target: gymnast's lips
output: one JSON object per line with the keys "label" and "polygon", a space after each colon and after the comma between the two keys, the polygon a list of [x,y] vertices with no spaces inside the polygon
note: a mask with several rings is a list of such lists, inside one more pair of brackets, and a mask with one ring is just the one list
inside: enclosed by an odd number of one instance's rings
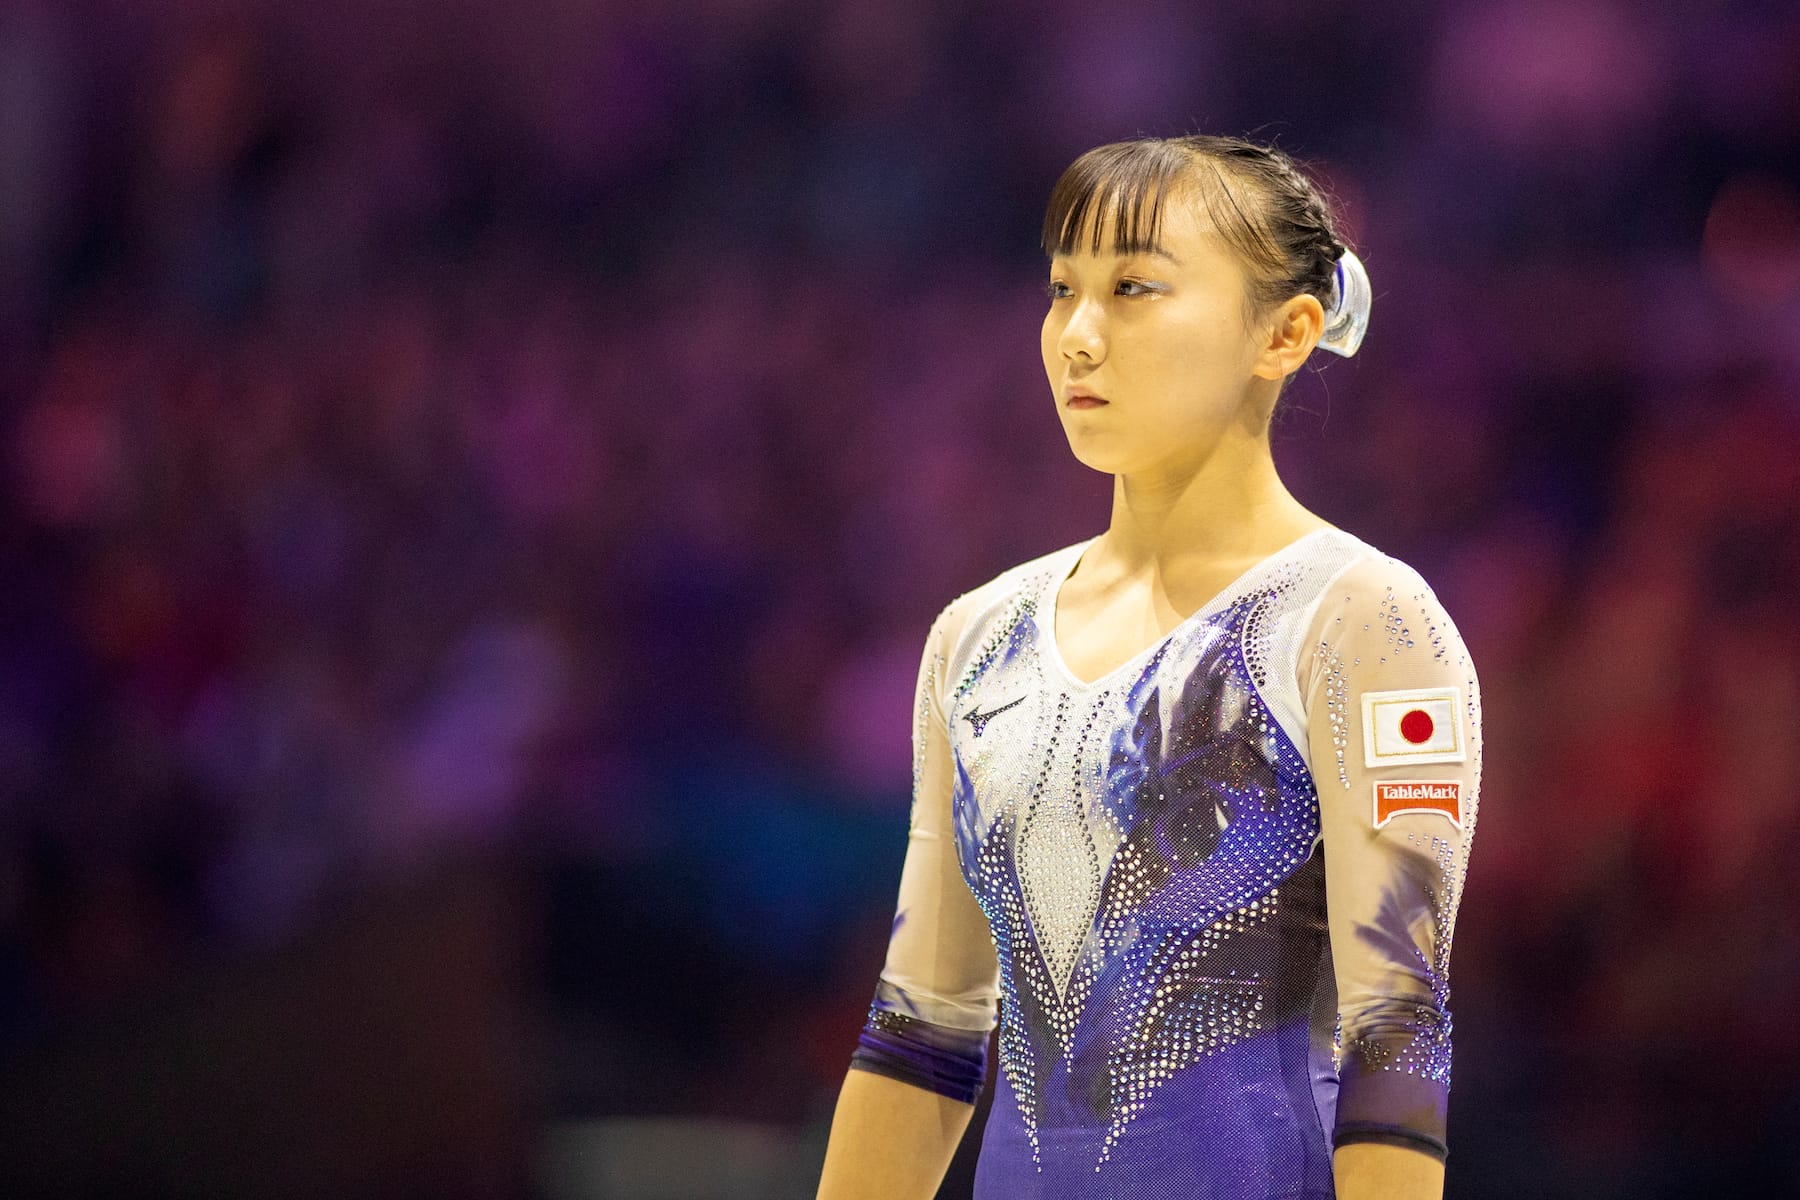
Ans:
{"label": "gymnast's lips", "polygon": [[1065,405],[1072,408],[1090,408],[1104,405],[1108,402],[1103,398],[1083,389],[1069,389],[1066,395]]}

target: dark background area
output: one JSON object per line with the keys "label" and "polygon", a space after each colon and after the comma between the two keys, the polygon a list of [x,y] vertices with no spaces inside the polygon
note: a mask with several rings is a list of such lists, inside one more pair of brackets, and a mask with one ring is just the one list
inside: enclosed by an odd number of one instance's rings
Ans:
{"label": "dark background area", "polygon": [[[1311,164],[1335,196],[1376,291],[1369,338],[1354,360],[1314,356],[1274,433],[1283,477],[1310,508],[1420,568],[1453,613],[1481,672],[1487,717],[1483,816],[1456,934],[1450,1198],[1800,1195],[1800,632],[1800,8],[1718,0],[1660,10],[1599,0],[1215,4],[656,2],[7,0],[0,19],[0,1175],[17,1194],[653,1197],[810,1197],[833,1103],[879,970],[904,848],[910,692],[927,623],[946,601],[1006,567],[1103,529],[1111,486],[1067,453],[1038,357],[1041,209],[1060,169],[1089,145],[1141,133],[1226,132],[1272,141]],[[965,1194],[980,1116],[943,1194]]]}

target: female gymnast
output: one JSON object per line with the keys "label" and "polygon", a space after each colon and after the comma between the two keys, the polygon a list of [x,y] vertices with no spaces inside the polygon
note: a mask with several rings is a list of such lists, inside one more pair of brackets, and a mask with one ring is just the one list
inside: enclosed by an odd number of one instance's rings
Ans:
{"label": "female gymnast", "polygon": [[1481,751],[1478,679],[1457,628],[1416,570],[1304,508],[1276,476],[1267,431],[1285,383],[1318,346],[1348,357],[1366,332],[1371,290],[1317,186],[1280,150],[1233,138],[1194,136],[1113,143],[1082,154],[1055,184],[1044,226],[1049,301],[1040,346],[1058,417],[1077,460],[1115,478],[1106,531],[1016,566],[948,603],[930,628],[917,681],[910,832],[888,954],[836,1108],[818,1196],[822,1199],[933,1197],[986,1083],[989,1035],[998,1026],[996,1092],[975,1172],[977,1200],[1210,1197],[1415,1200],[1442,1195],[1451,1048],[1447,960],[1476,817]]}

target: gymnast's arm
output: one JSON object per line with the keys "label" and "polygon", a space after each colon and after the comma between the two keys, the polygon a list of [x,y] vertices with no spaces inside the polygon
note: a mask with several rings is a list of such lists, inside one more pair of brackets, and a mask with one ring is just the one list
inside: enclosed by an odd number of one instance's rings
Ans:
{"label": "gymnast's arm", "polygon": [[946,608],[933,624],[920,667],[913,722],[913,798],[898,906],[885,964],[835,1110],[817,1200],[928,1200],[935,1195],[967,1127],[986,1075],[988,1040],[996,1021],[999,988],[998,960],[986,920],[960,871],[952,826],[952,768],[943,701],[943,672],[970,603],[966,595]]}
{"label": "gymnast's arm", "polygon": [[930,1200],[935,1196],[971,1119],[974,1105],[865,1070],[849,1069],[837,1102],[817,1200]]}
{"label": "gymnast's arm", "polygon": [[1443,1187],[1450,1066],[1449,946],[1474,829],[1481,760],[1480,695],[1474,668],[1455,626],[1422,577],[1399,561],[1380,554],[1353,564],[1329,586],[1315,615],[1299,668],[1307,706],[1311,766],[1320,805],[1330,939],[1341,1035],[1334,1141],[1334,1172],[1339,1200],[1439,1200]]}

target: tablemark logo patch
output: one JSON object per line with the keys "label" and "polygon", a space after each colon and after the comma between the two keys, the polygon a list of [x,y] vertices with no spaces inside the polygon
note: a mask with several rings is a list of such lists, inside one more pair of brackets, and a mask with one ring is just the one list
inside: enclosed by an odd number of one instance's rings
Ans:
{"label": "tablemark logo patch", "polygon": [[1461,781],[1425,780],[1374,781],[1373,790],[1373,825],[1379,829],[1395,816],[1410,813],[1438,814],[1447,818],[1458,828],[1462,828],[1460,798]]}

